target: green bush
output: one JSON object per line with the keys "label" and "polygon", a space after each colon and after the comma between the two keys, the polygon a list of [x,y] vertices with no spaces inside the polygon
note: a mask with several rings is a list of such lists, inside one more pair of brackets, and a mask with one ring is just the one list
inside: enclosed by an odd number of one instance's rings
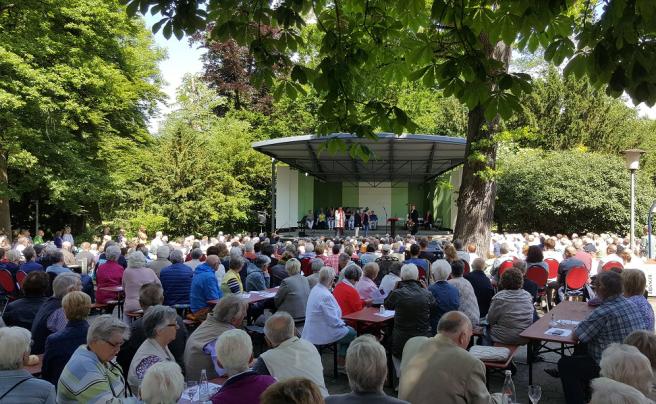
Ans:
{"label": "green bush", "polygon": [[119,228],[125,228],[127,237],[136,237],[140,226],[144,226],[150,239],[154,236],[156,231],[164,231],[168,230],[169,221],[166,217],[156,214],[139,210],[137,211],[123,211],[117,212],[117,218],[116,216],[112,222],[106,223],[114,230],[112,234],[118,234]]}
{"label": "green bush", "polygon": [[[626,234],[630,227],[629,175],[622,156],[576,151],[547,152],[533,149],[521,149],[514,152],[504,150],[500,151],[495,220],[502,231],[542,231],[549,234],[580,232],[600,232],[609,231]],[[649,206],[656,198],[655,186],[638,170],[636,217],[636,234],[640,234],[640,225],[645,223]]]}

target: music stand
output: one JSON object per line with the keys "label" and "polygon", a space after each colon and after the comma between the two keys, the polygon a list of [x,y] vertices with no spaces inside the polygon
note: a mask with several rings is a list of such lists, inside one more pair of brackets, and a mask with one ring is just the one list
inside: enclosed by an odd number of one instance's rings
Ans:
{"label": "music stand", "polygon": [[392,217],[394,218],[388,218],[387,220],[390,224],[390,234],[392,238],[394,238],[396,234],[396,224],[400,219],[396,217]]}

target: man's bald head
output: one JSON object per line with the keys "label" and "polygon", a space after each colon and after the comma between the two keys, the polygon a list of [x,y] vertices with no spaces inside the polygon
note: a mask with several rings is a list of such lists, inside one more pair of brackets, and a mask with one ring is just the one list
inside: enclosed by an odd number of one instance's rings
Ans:
{"label": "man's bald head", "polygon": [[273,347],[280,345],[283,342],[293,337],[295,332],[295,321],[289,313],[283,311],[279,311],[274,314],[266,321],[264,329],[265,336]]}
{"label": "man's bald head", "polygon": [[573,246],[568,246],[567,248],[566,246],[565,253],[566,257],[572,257],[576,255],[577,253],[577,249]]}
{"label": "man's bald head", "polygon": [[216,255],[208,255],[206,259],[206,264],[211,267],[215,269],[219,268],[218,267],[218,263],[220,262],[220,258]]}
{"label": "man's bald head", "polygon": [[463,313],[459,311],[451,311],[444,314],[439,321],[437,328],[438,334],[441,334],[449,338],[458,345],[466,349],[472,334],[472,324],[468,317]]}

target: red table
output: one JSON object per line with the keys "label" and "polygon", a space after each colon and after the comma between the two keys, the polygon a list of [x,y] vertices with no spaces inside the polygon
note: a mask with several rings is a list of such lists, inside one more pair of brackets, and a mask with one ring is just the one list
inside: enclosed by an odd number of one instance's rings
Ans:
{"label": "red table", "polygon": [[[274,287],[260,291],[244,292],[249,294],[249,298],[244,298],[249,305],[257,302],[274,298],[280,287]],[[211,307],[217,304],[219,300],[208,300],[207,302]],[[275,295],[271,295],[272,292]]]}
{"label": "red table", "polygon": [[388,322],[392,322],[394,318],[393,314],[389,316],[382,316],[378,315],[379,311],[379,308],[371,307],[366,307],[361,310],[342,316],[343,320],[355,323],[355,328],[358,335],[361,335],[362,324],[367,324],[382,327]]}

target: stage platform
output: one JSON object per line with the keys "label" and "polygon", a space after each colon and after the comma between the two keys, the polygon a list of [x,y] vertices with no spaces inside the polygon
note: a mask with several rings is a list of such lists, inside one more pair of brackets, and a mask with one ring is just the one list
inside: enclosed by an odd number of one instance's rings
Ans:
{"label": "stage platform", "polygon": [[[306,229],[304,230],[294,229],[280,229],[277,232],[283,240],[289,240],[296,239],[300,237],[313,238],[328,237],[335,238],[335,230]],[[429,236],[443,238],[447,238],[452,235],[452,232],[448,230],[437,229],[425,230],[421,229],[414,237],[425,237]],[[379,238],[390,234],[389,227],[383,227],[379,226],[376,230],[369,230],[368,235]],[[409,231],[403,228],[396,228],[396,234],[404,237],[409,234]],[[355,237],[355,231],[353,230],[344,230],[344,237]],[[359,232],[359,237],[363,237],[364,233],[361,228]],[[305,232],[305,236],[300,236],[299,232]]]}

